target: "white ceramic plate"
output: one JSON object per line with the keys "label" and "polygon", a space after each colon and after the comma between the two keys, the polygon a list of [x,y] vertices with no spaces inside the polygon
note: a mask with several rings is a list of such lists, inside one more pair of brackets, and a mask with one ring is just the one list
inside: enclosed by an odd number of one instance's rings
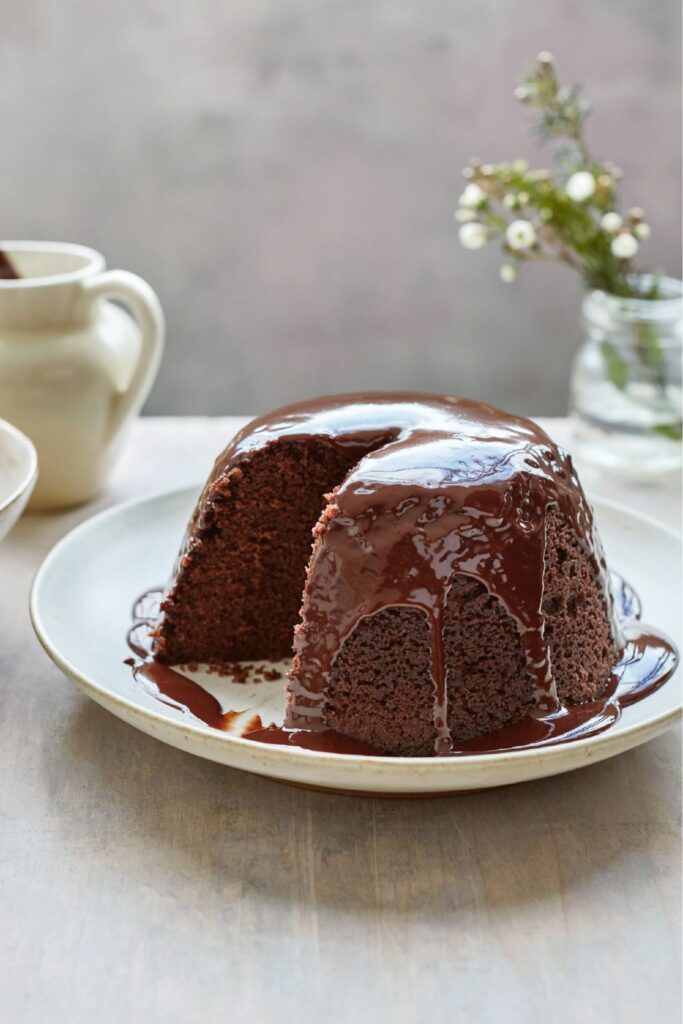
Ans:
{"label": "white ceramic plate", "polygon": [[[565,772],[608,758],[655,737],[680,718],[680,672],[653,695],[625,709],[619,721],[603,734],[551,747],[506,753],[434,758],[395,758],[332,754],[258,743],[212,729],[182,710],[162,703],[136,682],[124,659],[131,654],[125,643],[133,601],[148,588],[162,583],[168,576],[198,491],[189,489],[115,507],[85,522],[56,545],[38,571],[31,594],[31,617],[40,642],[59,668],[95,701],[145,733],[201,757],[287,782],[331,789],[390,795],[426,795],[500,786]],[[680,538],[660,525],[612,504],[597,502],[595,512],[610,564],[635,586],[643,602],[643,619],[665,631],[680,646]],[[259,712],[265,724],[283,713],[283,681],[241,685],[222,678],[195,673],[193,677],[218,697],[224,710]]]}

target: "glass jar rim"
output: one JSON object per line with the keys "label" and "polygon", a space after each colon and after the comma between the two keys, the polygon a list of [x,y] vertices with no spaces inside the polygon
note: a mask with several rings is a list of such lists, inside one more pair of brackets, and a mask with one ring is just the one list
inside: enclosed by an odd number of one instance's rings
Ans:
{"label": "glass jar rim", "polygon": [[582,308],[585,319],[593,325],[607,328],[617,323],[626,324],[640,322],[663,324],[674,324],[683,318],[683,282],[678,279],[650,274],[641,274],[633,276],[633,280],[645,293],[656,281],[659,285],[661,297],[656,299],[617,296],[601,290],[593,290],[587,293],[583,301]]}

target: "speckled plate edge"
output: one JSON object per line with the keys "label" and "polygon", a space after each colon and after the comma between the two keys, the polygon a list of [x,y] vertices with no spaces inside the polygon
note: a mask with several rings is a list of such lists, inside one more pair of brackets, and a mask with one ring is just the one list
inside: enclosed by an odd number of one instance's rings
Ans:
{"label": "speckled plate edge", "polygon": [[[455,758],[398,758],[332,754],[262,744],[210,730],[198,723],[178,721],[114,692],[106,683],[85,673],[61,651],[58,637],[51,637],[44,620],[46,581],[77,553],[87,551],[87,545],[122,515],[144,510],[146,521],[154,522],[154,504],[181,500],[190,507],[197,488],[189,488],[118,505],[87,520],[61,539],[45,558],[34,579],[29,601],[32,624],[41,645],[60,670],[91,698],[123,720],[151,736],[194,755],[277,780],[337,791],[389,796],[438,795],[507,785],[554,775],[602,761],[652,739],[681,719],[680,674],[666,684],[667,706],[658,713],[647,717],[647,700],[638,705],[642,718],[630,724],[622,724],[597,736],[552,747],[498,754],[472,755]],[[628,521],[644,547],[653,531],[672,546],[672,564],[681,565],[681,537],[653,519],[634,513],[614,502],[593,501],[599,519],[607,523],[611,517]],[[628,567],[621,564],[617,568],[628,578]],[[680,634],[672,637],[680,647]]]}

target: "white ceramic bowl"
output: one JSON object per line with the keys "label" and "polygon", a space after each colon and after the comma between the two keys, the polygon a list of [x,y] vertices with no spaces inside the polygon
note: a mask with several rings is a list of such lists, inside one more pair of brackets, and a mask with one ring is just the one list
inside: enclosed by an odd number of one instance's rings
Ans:
{"label": "white ceramic bowl", "polygon": [[36,451],[31,441],[18,429],[4,420],[0,420],[0,541],[6,536],[19,518],[25,507],[37,480],[38,470],[38,463]]}

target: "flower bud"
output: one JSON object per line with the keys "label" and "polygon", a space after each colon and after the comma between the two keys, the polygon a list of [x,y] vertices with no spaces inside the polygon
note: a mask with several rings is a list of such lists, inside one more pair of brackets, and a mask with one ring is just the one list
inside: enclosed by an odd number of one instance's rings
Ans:
{"label": "flower bud", "polygon": [[571,175],[566,184],[565,190],[570,199],[576,202],[584,202],[591,198],[595,191],[596,184],[594,176],[588,171],[578,171]]}
{"label": "flower bud", "polygon": [[622,226],[622,217],[616,212],[612,211],[604,214],[601,220],[601,225],[604,230],[611,234],[616,234]]}
{"label": "flower bud", "polygon": [[512,222],[508,227],[506,231],[506,240],[511,249],[516,250],[528,249],[536,242],[536,233],[534,227],[528,220],[519,219]]}
{"label": "flower bud", "polygon": [[459,206],[469,209],[475,209],[483,204],[486,199],[486,192],[477,184],[473,182],[467,184],[459,199]]}
{"label": "flower bud", "polygon": [[459,239],[462,246],[467,249],[472,250],[476,250],[484,246],[487,240],[487,232],[484,226],[479,223],[466,223],[461,226],[459,230]]}
{"label": "flower bud", "polygon": [[638,242],[634,236],[627,231],[616,236],[611,243],[611,250],[614,256],[620,259],[631,259],[638,251],[639,247]]}

